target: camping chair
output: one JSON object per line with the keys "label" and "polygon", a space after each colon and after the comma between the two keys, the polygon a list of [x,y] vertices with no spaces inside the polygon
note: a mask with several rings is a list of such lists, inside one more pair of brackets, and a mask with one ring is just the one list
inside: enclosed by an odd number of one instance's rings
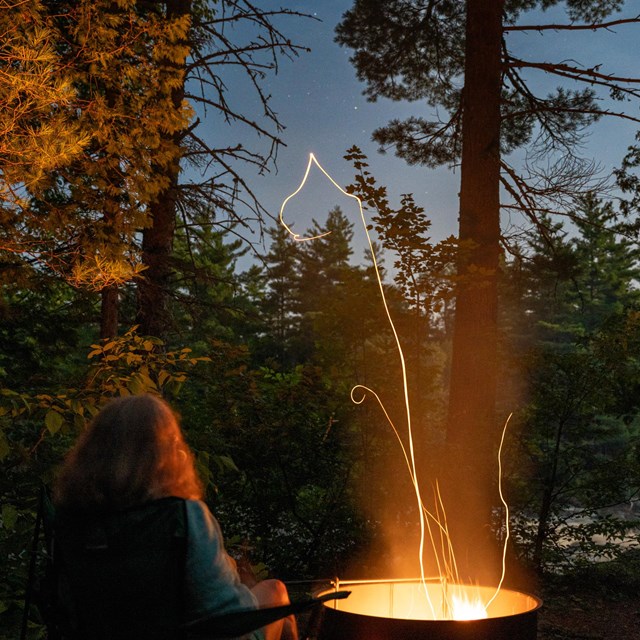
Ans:
{"label": "camping chair", "polygon": [[[249,633],[277,620],[313,607],[326,600],[346,597],[348,592],[331,593],[320,598],[312,598],[282,606],[209,615],[185,624],[182,603],[182,579],[186,548],[186,517],[183,499],[167,498],[107,516],[56,517],[47,490],[42,488],[34,533],[30,578],[26,593],[21,640],[25,640],[30,603],[36,604],[46,625],[49,640],[69,640],[93,638],[97,640],[152,638],[156,640],[233,638]],[[36,557],[41,529],[44,533],[46,560],[42,579],[36,584]],[[105,591],[112,595],[108,600],[103,597]]]}

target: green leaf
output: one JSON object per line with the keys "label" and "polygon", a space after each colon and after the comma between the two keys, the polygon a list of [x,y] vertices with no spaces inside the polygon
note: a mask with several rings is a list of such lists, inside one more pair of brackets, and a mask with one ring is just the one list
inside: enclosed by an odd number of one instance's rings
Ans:
{"label": "green leaf", "polygon": [[145,388],[143,383],[138,376],[133,376],[130,381],[126,385],[126,387],[129,392],[134,395],[140,394],[144,392]]}
{"label": "green leaf", "polygon": [[213,457],[213,461],[220,472],[228,471],[239,472],[239,470],[237,466],[231,457],[227,455],[217,455]]}
{"label": "green leaf", "polygon": [[59,431],[64,422],[63,417],[57,411],[53,410],[49,410],[45,416],[45,425],[50,434],[53,435]]}
{"label": "green leaf", "polygon": [[11,505],[6,504],[2,506],[2,512],[1,510],[2,518],[3,528],[9,530],[13,530],[17,521],[19,513],[15,507]]}

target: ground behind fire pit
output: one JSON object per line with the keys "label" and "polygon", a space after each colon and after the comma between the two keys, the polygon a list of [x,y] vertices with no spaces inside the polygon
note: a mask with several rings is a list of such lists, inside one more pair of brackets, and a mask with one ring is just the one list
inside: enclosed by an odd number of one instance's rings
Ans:
{"label": "ground behind fire pit", "polygon": [[616,561],[594,565],[575,574],[564,576],[546,577],[541,591],[544,605],[539,614],[538,640],[640,640],[640,551],[629,551]]}

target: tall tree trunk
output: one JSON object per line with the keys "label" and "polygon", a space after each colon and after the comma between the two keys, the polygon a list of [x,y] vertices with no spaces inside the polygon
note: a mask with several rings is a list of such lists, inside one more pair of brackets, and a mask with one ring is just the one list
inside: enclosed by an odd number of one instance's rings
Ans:
{"label": "tall tree trunk", "polygon": [[467,0],[465,83],[463,95],[463,114],[459,238],[468,250],[463,248],[458,267],[460,280],[457,288],[447,432],[448,468],[445,493],[447,509],[463,577],[478,575],[477,556],[483,552],[481,541],[489,531],[491,474],[496,470],[492,452],[494,447],[497,364],[497,324],[500,221],[499,193],[500,175],[500,99],[502,79],[501,52],[503,0]]}
{"label": "tall tree trunk", "polygon": [[101,289],[101,306],[100,339],[116,338],[118,327],[119,305],[119,293],[117,285],[111,285]]}
{"label": "tall tree trunk", "polygon": [[159,195],[158,199],[149,205],[149,212],[152,222],[150,227],[144,229],[142,245],[142,261],[146,268],[138,285],[137,298],[137,322],[141,334],[164,338],[168,332],[169,324],[168,301],[172,273],[171,258],[175,228],[178,176],[179,170],[177,161],[176,168],[171,167],[170,186]]}
{"label": "tall tree trunk", "polygon": [[[137,298],[137,321],[140,333],[165,338],[169,328],[168,301],[172,274],[171,259],[176,223],[176,208],[178,197],[178,181],[180,170],[180,158],[176,157],[167,167],[157,170],[165,172],[169,181],[168,185],[149,206],[150,226],[144,229],[142,244],[142,260],[146,268],[138,285]],[[166,16],[168,20],[191,14],[191,0],[166,0]],[[175,109],[180,109],[185,95],[184,82],[172,89],[172,101]],[[169,134],[174,145],[179,146],[182,138],[182,132]],[[164,64],[169,68],[175,68],[179,63],[165,59]]]}

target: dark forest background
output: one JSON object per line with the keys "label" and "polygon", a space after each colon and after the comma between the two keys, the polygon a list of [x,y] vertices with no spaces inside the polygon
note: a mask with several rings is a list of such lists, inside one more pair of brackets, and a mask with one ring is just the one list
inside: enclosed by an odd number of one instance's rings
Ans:
{"label": "dark forest background", "polygon": [[[245,2],[18,2],[0,1],[1,130],[0,237],[0,636],[14,638],[20,623],[39,488],[52,482],[67,449],[108,397],[146,392],[162,394],[179,412],[212,508],[222,524],[230,549],[259,573],[293,580],[372,575],[388,550],[416,525],[409,482],[399,444],[379,406],[370,398],[357,406],[350,398],[355,384],[376,390],[394,422],[404,420],[400,362],[382,304],[371,255],[353,255],[354,235],[364,232],[330,202],[307,233],[320,239],[296,243],[255,200],[244,170],[269,166],[284,134],[260,86],[261,75],[275,70],[279,56],[295,56],[304,48],[278,29],[277,15],[307,19],[286,8],[270,15]],[[637,149],[633,140],[616,176],[622,200],[614,200],[572,166],[573,192],[550,207],[532,206],[534,224],[516,237],[502,239],[499,255],[495,429],[510,419],[503,456],[503,484],[511,512],[510,562],[538,576],[576,571],[597,561],[612,561],[636,550],[640,503],[640,265],[637,241]],[[474,246],[454,238],[432,240],[428,215],[409,193],[393,204],[356,147],[342,150],[353,167],[352,192],[361,195],[378,242],[373,246],[382,269],[384,291],[405,353],[419,468],[428,478],[437,473],[446,444],[453,333],[461,264]],[[272,151],[264,153],[238,145],[218,149],[201,133],[203,109],[260,134]],[[231,108],[221,70],[233,61],[253,83],[265,117],[255,120]],[[548,126],[554,137],[563,125],[570,138],[597,116],[586,94],[559,94],[545,106],[552,113],[581,111],[580,122],[559,119]],[[493,539],[504,538],[504,513],[497,496],[497,441],[492,451]],[[567,3],[590,21],[602,20],[621,3]],[[265,237],[262,250],[242,242],[247,205]],[[515,149],[537,125],[521,121],[504,136]],[[245,42],[228,39],[229,24],[246,21]],[[505,99],[513,109],[523,104],[511,93]]]}

